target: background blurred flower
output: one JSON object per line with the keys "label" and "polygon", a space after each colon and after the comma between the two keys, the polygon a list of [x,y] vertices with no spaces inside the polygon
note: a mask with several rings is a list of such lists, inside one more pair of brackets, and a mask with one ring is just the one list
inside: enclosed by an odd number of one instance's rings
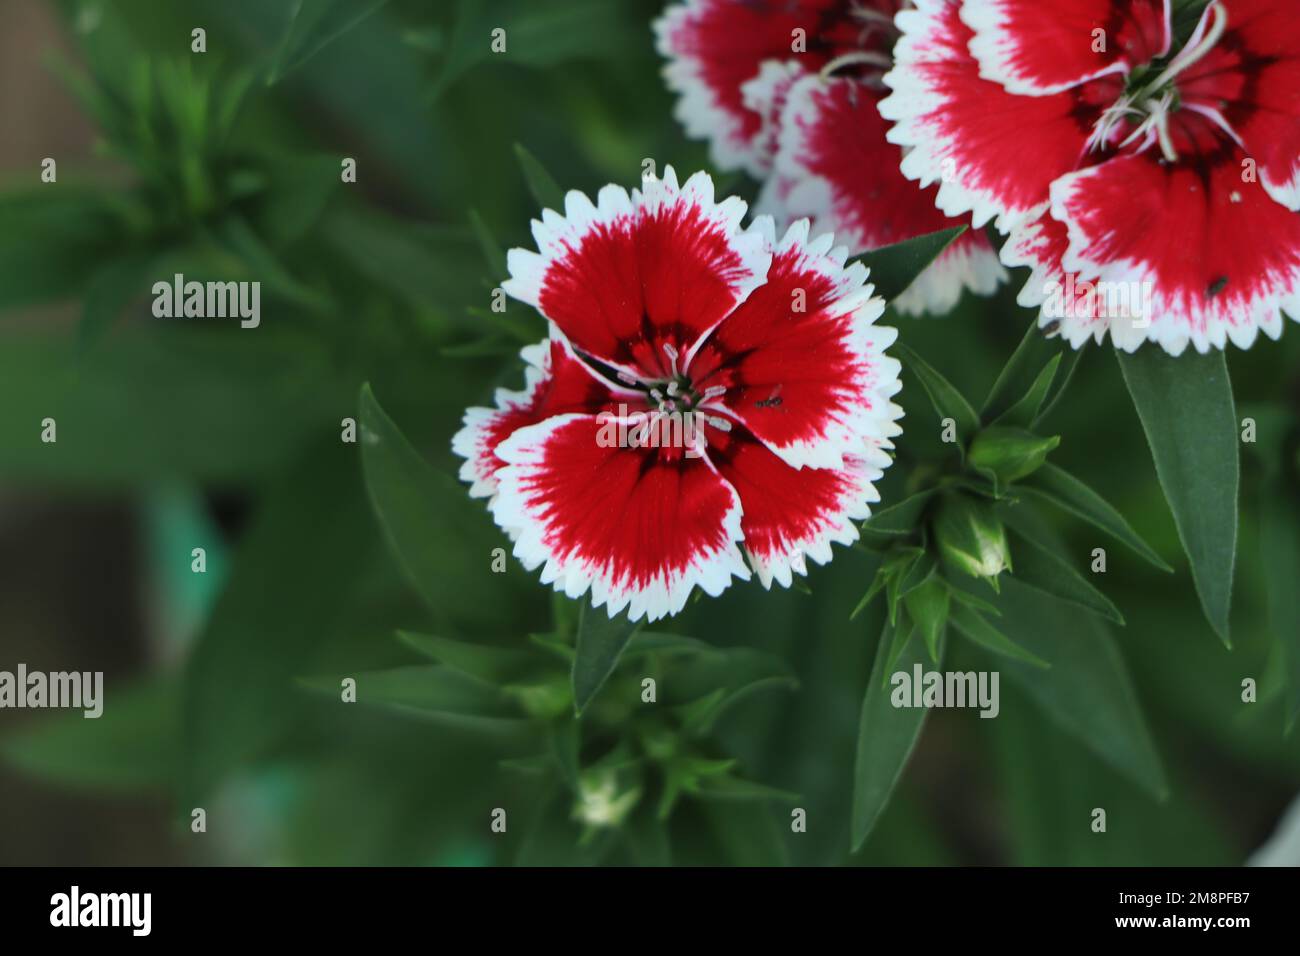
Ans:
{"label": "background blurred flower", "polygon": [[[1064,335],[1073,346],[1107,337],[1130,353],[1149,340],[1178,356],[1191,343],[1200,353],[1232,343],[1247,349],[1261,330],[1274,339],[1282,335],[1283,311],[1300,320],[1300,103],[1300,21],[1270,0],[1217,0],[1205,7],[1189,36],[1179,35],[1166,0],[1088,0],[1084,3],[1028,0],[918,0],[917,9],[900,13],[896,67],[884,79],[894,93],[880,104],[881,114],[896,123],[888,138],[909,150],[901,170],[924,186],[940,181],[937,206],[951,216],[973,213],[976,227],[993,220],[1009,237],[1001,252],[1004,264],[1033,269],[1019,304],[1041,308],[1041,325]],[[1058,295],[1062,286],[1073,290],[1062,308]],[[1197,4],[1184,4],[1179,12],[1196,13]]]}
{"label": "background blurred flower", "polygon": [[[722,169],[743,169],[764,183],[755,211],[772,215],[780,226],[800,217],[811,218],[814,232],[830,230],[856,254],[961,224],[934,210],[934,189],[917,189],[898,172],[902,152],[888,141],[876,106],[885,91],[880,78],[890,68],[892,47],[897,36],[892,17],[904,4],[896,0],[692,0],[669,8],[655,26],[660,51],[668,60],[664,77],[679,97],[676,114],[690,136],[708,139],[715,163]],[[966,289],[988,296],[1006,276],[986,236],[973,231],[962,236],[890,304],[903,313],[948,313]]]}

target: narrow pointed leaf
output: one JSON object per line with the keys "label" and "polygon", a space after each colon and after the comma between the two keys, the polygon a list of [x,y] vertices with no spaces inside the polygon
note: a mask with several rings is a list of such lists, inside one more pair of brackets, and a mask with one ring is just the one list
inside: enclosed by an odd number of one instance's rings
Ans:
{"label": "narrow pointed leaf", "polygon": [[1083,482],[1059,467],[1048,463],[1016,487],[1018,491],[1032,497],[1037,497],[1069,512],[1099,528],[1126,545],[1153,565],[1165,571],[1172,571],[1171,567],[1136,533],[1120,513]]}
{"label": "narrow pointed leaf", "polygon": [[291,7],[290,20],[270,69],[267,81],[268,85],[278,82],[336,40],[387,4],[388,0],[296,0]]}
{"label": "narrow pointed leaf", "polygon": [[937,662],[939,643],[949,615],[950,597],[948,585],[934,574],[904,596],[904,603],[910,618],[916,623],[916,627],[933,661]]}
{"label": "narrow pointed leaf", "polygon": [[1062,356],[1057,354],[1043,368],[1038,377],[1028,391],[1008,409],[996,419],[998,425],[1029,428],[1039,415],[1062,361]]}
{"label": "narrow pointed leaf", "polygon": [[516,681],[537,668],[538,657],[523,650],[455,640],[439,636],[400,631],[397,636],[403,643],[429,658],[470,676],[496,684]]}
{"label": "narrow pointed leaf", "polygon": [[[970,640],[989,651],[1045,670],[1051,666],[1048,662],[1015,643],[994,626],[969,607],[962,606],[953,609],[950,617],[952,625],[961,633]],[[955,590],[953,594],[963,593]]]}
{"label": "narrow pointed leaf", "polygon": [[1191,351],[1175,358],[1150,346],[1130,355],[1117,351],[1121,369],[1143,426],[1164,494],[1174,516],[1180,539],[1190,562],[1195,586],[1207,619],[1224,644],[1230,646],[1229,619],[1238,530],[1238,498],[1240,475],[1238,424],[1225,354],[1217,349],[1204,356]]}
{"label": "narrow pointed leaf", "polygon": [[869,267],[871,283],[875,286],[876,294],[891,302],[907,289],[920,274],[967,230],[965,225],[913,238],[906,241],[874,250],[859,257],[858,261]]}
{"label": "narrow pointed leaf", "polygon": [[1003,415],[1014,405],[1021,401],[1034,388],[1041,377],[1044,366],[1054,355],[1059,359],[1059,345],[1046,337],[1038,327],[1036,316],[1010,358],[999,374],[981,410],[981,419],[986,422],[994,421]]}
{"label": "narrow pointed leaf", "polygon": [[411,445],[366,386],[362,388],[359,403],[360,447],[366,490],[385,537],[402,570],[439,619],[455,623],[501,622],[514,620],[509,601],[525,599],[523,579],[517,568],[506,574],[493,573],[488,561],[467,564],[463,556],[480,548],[483,555],[505,541],[482,509],[471,507],[464,488],[452,478],[431,468]]}
{"label": "narrow pointed leaf", "polygon": [[1300,580],[1300,506],[1280,489],[1266,493],[1261,503],[1260,522],[1261,549],[1263,553],[1262,565],[1268,596],[1269,622],[1275,640],[1279,642],[1287,685],[1286,706],[1286,728],[1291,733],[1300,715],[1300,602],[1296,598],[1295,590]]}
{"label": "narrow pointed leaf", "polygon": [[572,676],[575,710],[579,715],[583,712],[613,671],[637,626],[628,621],[626,614],[620,614],[611,620],[603,608],[592,608],[589,599],[584,599],[579,615],[575,655]]}
{"label": "narrow pointed leaf", "polygon": [[1122,627],[1125,622],[1121,612],[1106,596],[1065,560],[1022,534],[1014,533],[1017,546],[1014,555],[1017,580],[1028,586],[1105,618]]}
{"label": "narrow pointed leaf", "polygon": [[517,142],[514,147],[516,156],[531,194],[541,209],[550,209],[563,213],[564,209],[564,193],[550,174],[529,150]]}
{"label": "narrow pointed leaf", "polygon": [[[892,705],[886,670],[886,659],[892,639],[891,628],[886,628],[879,643],[872,672],[868,680],[861,710],[855,762],[851,825],[851,847],[854,852],[860,850],[879,819],[900,779],[921,732],[928,710],[914,707],[896,708]],[[926,652],[921,642],[912,642],[897,663],[898,668],[910,672],[913,665],[923,663]]]}
{"label": "narrow pointed leaf", "polygon": [[1052,665],[1046,670],[1013,660],[1004,661],[1002,671],[1008,679],[1014,680],[1059,727],[1081,740],[1102,758],[1161,800],[1169,794],[1166,776],[1136,695],[1124,658],[1105,623],[1009,578],[996,602],[1003,613],[997,625],[1013,642]]}
{"label": "narrow pointed leaf", "polygon": [[1044,420],[1051,414],[1063,397],[1074,378],[1086,349],[1086,344],[1078,349],[1069,351],[1062,364],[1062,371],[1057,375],[1034,420],[1031,424],[1031,428],[1037,429]]}
{"label": "narrow pointed leaf", "polygon": [[974,437],[980,426],[978,415],[966,399],[950,382],[909,347],[898,342],[895,347],[903,361],[904,365],[921,383],[940,419],[951,418],[956,424],[958,444],[962,447]]}

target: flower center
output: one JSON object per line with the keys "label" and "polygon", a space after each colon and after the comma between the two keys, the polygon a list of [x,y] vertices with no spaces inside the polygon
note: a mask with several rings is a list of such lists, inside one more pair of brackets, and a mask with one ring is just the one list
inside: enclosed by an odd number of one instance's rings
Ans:
{"label": "flower center", "polygon": [[881,8],[882,4],[868,0],[850,0],[843,8],[834,8],[823,15],[825,21],[819,29],[824,45],[834,54],[821,70],[822,78],[828,78],[844,71],[851,71],[861,80],[871,85],[883,86],[879,79],[892,67],[891,53],[894,43],[900,34],[890,13]]}
{"label": "flower center", "polygon": [[726,393],[726,386],[714,385],[701,389],[692,380],[687,370],[679,365],[680,355],[676,347],[669,343],[665,343],[661,346],[667,361],[668,376],[652,376],[636,377],[620,372],[617,377],[624,383],[643,393],[648,406],[660,415],[686,415],[697,414],[706,422],[723,431],[730,431],[730,421],[708,413],[706,406]]}
{"label": "flower center", "polygon": [[[1094,126],[1088,145],[1093,151],[1111,147],[1122,149],[1137,142],[1141,150],[1157,142],[1165,159],[1172,164],[1179,159],[1169,128],[1169,116],[1184,106],[1176,82],[1177,78],[1205,57],[1219,42],[1227,28],[1227,12],[1219,0],[1214,0],[1192,36],[1175,57],[1160,71],[1150,68],[1135,72],[1119,100],[1105,110]],[[1226,129],[1226,121],[1203,107],[1189,107],[1207,116]],[[1113,142],[1127,126],[1131,128],[1126,137],[1117,143]]]}

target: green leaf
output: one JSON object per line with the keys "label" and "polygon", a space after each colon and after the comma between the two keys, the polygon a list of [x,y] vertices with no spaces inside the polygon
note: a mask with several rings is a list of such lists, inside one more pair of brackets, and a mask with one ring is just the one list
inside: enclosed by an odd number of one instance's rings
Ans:
{"label": "green leaf", "polygon": [[952,595],[963,605],[952,610],[951,623],[956,629],[974,643],[994,653],[1040,668],[1047,669],[1051,666],[1048,662],[1018,645],[980,615],[966,605],[965,597],[967,593],[955,588]]}
{"label": "green leaf", "polygon": [[[492,544],[504,542],[483,510],[470,501],[464,488],[453,479],[430,468],[380,406],[368,384],[362,388],[359,401],[360,449],[367,491],[384,536],[403,571],[434,612],[442,621],[512,621],[511,609],[502,605],[509,601],[510,575],[492,573],[490,558]],[[467,567],[467,554],[482,555]]]}
{"label": "green leaf", "polygon": [[696,796],[702,799],[732,800],[739,801],[772,801],[790,804],[796,803],[801,799],[799,794],[725,774],[704,777],[699,781]]}
{"label": "green leaf", "polygon": [[1020,646],[1052,666],[1046,669],[1007,659],[1002,668],[1056,724],[1088,745],[1093,751],[1159,799],[1167,797],[1169,785],[1139,704],[1123,656],[1106,626],[1094,616],[1080,614],[1068,606],[1011,578],[1006,582],[996,602],[1002,613],[998,627]]}
{"label": "green leaf", "polygon": [[1075,515],[1116,538],[1150,563],[1164,571],[1172,571],[1171,567],[1137,534],[1119,512],[1081,481],[1057,466],[1048,463],[1016,487],[1017,491],[1046,501]]}
{"label": "green leaf", "polygon": [[1066,602],[1087,610],[1122,626],[1126,623],[1119,609],[1099,590],[1072,566],[1056,554],[1022,534],[1013,532],[1019,547],[1015,553],[1016,578],[1022,583]]}
{"label": "green leaf", "polygon": [[498,685],[515,682],[538,669],[539,658],[533,653],[520,649],[465,642],[438,636],[399,631],[397,636],[403,643],[429,658],[467,675]]}
{"label": "green leaf", "polygon": [[881,545],[889,544],[896,537],[913,533],[918,529],[927,506],[937,490],[930,488],[916,493],[895,504],[875,512],[863,523],[862,530],[866,536]]}
{"label": "green leaf", "polygon": [[1043,368],[1031,387],[1022,397],[996,419],[996,424],[1003,426],[1029,428],[1038,417],[1052,385],[1063,357],[1058,353]]}
{"label": "green leaf", "polygon": [[964,396],[945,378],[914,351],[905,345],[897,343],[895,347],[905,366],[918,378],[941,420],[949,417],[956,423],[958,444],[962,448],[975,436],[980,426],[979,417]]}
{"label": "green leaf", "polygon": [[[868,679],[861,710],[855,763],[852,802],[851,847],[854,852],[860,850],[877,822],[897,784],[916,744],[928,712],[927,708],[893,707],[886,672],[886,660],[891,642],[891,629],[887,626],[878,645],[872,673]],[[921,642],[912,642],[898,661],[898,669],[910,672],[914,664],[922,664],[925,652]]]}
{"label": "green leaf", "polygon": [[745,699],[769,689],[798,689],[798,680],[782,674],[760,678],[733,688],[724,687],[686,706],[683,712],[682,733],[698,736],[706,735],[712,730],[718,719]]}
{"label": "green leaf", "polygon": [[[232,559],[230,577],[186,666],[184,702],[185,800],[200,800],[229,773],[263,757],[310,720],[308,704],[290,691],[293,678],[308,672],[323,643],[351,625],[345,615],[378,552],[350,447],[332,438],[294,464],[262,497],[259,511]],[[190,561],[187,552],[176,559]]]}
{"label": "green leaf", "polygon": [[572,675],[575,712],[580,715],[599,691],[615,668],[637,626],[628,620],[626,612],[610,619],[605,610],[591,607],[589,598],[584,598],[579,615],[575,656]]}
{"label": "green leaf", "polygon": [[1236,554],[1240,473],[1238,424],[1224,351],[1216,350],[1204,355],[1189,350],[1176,358],[1151,345],[1131,355],[1117,350],[1116,355],[1151,448],[1158,477],[1175,519],[1181,542],[1190,561],[1194,582],[1206,617],[1225,645],[1231,647],[1229,619]]}
{"label": "green leaf", "polygon": [[1052,358],[1059,359],[1059,344],[1047,338],[1038,327],[1037,317],[1035,317],[1010,358],[999,374],[981,410],[981,420],[987,422],[995,421],[1004,415],[1014,406],[1019,404],[1038,388],[1039,380],[1043,377],[1044,365]]}
{"label": "green leaf", "polygon": [[1300,602],[1296,598],[1295,590],[1300,579],[1300,508],[1292,497],[1279,488],[1265,491],[1260,504],[1260,531],[1263,571],[1268,599],[1269,622],[1275,639],[1279,644],[1287,683],[1286,727],[1288,733],[1292,732],[1300,715]]}
{"label": "green leaf", "polygon": [[940,640],[948,619],[950,603],[949,587],[938,575],[933,575],[905,595],[904,601],[908,614],[915,623],[932,659],[937,663]]}
{"label": "green leaf", "polygon": [[490,229],[477,210],[471,209],[468,214],[472,229],[479,244],[494,280],[503,278],[508,275],[507,260],[506,255],[492,233]]}
{"label": "green leaf", "polygon": [[548,747],[562,778],[569,789],[577,795],[580,791],[580,768],[581,730],[577,721],[572,719],[561,719],[551,723],[548,727],[547,734]]}
{"label": "green leaf", "polygon": [[168,790],[176,784],[180,753],[180,710],[178,681],[168,678],[154,678],[133,686],[101,688],[103,713],[97,718],[86,718],[81,711],[49,714],[25,724],[0,739],[0,755],[13,770],[50,783],[96,791],[127,792],[144,789]]}
{"label": "green leaf", "polygon": [[875,288],[875,294],[891,302],[908,289],[918,276],[968,229],[964,225],[913,238],[906,241],[872,250],[856,259],[870,269],[870,280]]}
{"label": "green leaf", "polygon": [[1005,487],[1026,477],[1041,468],[1047,457],[1060,443],[1059,436],[1040,436],[1022,428],[994,425],[979,431],[969,449],[968,460],[970,467],[992,479],[996,493],[1000,494]]}
{"label": "green leaf", "polygon": [[1062,374],[1057,375],[1052,387],[1044,399],[1040,409],[1031,424],[1031,428],[1038,429],[1043,421],[1048,418],[1061,400],[1072,382],[1087,348],[1087,342],[1079,348],[1068,352],[1063,364],[1065,369]]}
{"label": "green leaf", "polygon": [[[469,731],[509,736],[528,735],[531,726],[528,720],[519,718],[507,699],[496,689],[447,667],[418,665],[352,674],[299,678],[297,682],[303,688],[317,692],[326,700],[339,706],[374,705],[398,714]],[[356,705],[342,702],[341,696],[344,678],[356,680]]]}
{"label": "green leaf", "polygon": [[290,12],[289,23],[270,67],[267,84],[273,85],[314,56],[331,43],[386,5],[389,0],[295,0]]}
{"label": "green leaf", "polygon": [[534,156],[522,144],[516,143],[514,147],[515,153],[531,194],[541,209],[549,209],[564,213],[564,193],[550,174]]}

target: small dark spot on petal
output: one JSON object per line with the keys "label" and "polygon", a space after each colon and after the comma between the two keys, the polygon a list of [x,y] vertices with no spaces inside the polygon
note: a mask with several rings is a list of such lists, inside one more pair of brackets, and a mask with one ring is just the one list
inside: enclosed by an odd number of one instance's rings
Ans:
{"label": "small dark spot on petal", "polygon": [[1227,285],[1229,280],[1227,276],[1221,276],[1212,282],[1207,291],[1207,295],[1212,298],[1222,292]]}

